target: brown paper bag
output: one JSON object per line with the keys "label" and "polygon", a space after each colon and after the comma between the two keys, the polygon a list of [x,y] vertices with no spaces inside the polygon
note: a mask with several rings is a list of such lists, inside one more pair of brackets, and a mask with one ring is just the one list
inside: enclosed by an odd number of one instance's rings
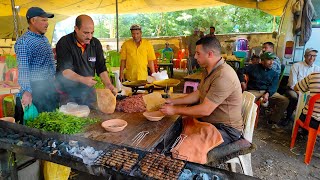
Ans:
{"label": "brown paper bag", "polygon": [[160,109],[163,104],[165,104],[165,100],[166,99],[162,98],[161,93],[157,92],[153,92],[153,93],[146,95],[143,96],[143,99],[146,106],[147,111],[156,111]]}
{"label": "brown paper bag", "polygon": [[115,111],[116,103],[116,98],[113,94],[109,89],[96,89],[97,99],[97,104],[100,111],[107,114],[111,114]]}

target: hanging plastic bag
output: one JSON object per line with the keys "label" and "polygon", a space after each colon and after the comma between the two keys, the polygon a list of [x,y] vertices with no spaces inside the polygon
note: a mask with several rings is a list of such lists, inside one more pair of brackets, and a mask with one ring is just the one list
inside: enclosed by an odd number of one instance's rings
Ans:
{"label": "hanging plastic bag", "polygon": [[32,121],[37,117],[38,117],[39,114],[37,109],[35,105],[32,103],[29,105],[24,107],[24,111],[23,122],[24,120],[23,124],[27,124],[28,121]]}
{"label": "hanging plastic bag", "polygon": [[43,169],[44,177],[45,180],[68,180],[70,172],[71,172],[71,168],[58,164],[47,161],[44,161],[44,165]]}

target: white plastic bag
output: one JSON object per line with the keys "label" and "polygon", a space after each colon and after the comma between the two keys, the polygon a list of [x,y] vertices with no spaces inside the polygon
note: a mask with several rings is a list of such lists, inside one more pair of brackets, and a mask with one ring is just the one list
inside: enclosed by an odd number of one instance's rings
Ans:
{"label": "white plastic bag", "polygon": [[152,75],[155,79],[156,80],[160,80],[169,79],[168,75],[166,70],[160,72],[154,73]]}
{"label": "white plastic bag", "polygon": [[79,117],[87,117],[89,115],[90,111],[89,107],[85,105],[78,105],[78,104],[73,102],[69,102],[69,103],[66,104],[68,105],[62,105],[59,109],[59,111],[65,114],[72,115]]}

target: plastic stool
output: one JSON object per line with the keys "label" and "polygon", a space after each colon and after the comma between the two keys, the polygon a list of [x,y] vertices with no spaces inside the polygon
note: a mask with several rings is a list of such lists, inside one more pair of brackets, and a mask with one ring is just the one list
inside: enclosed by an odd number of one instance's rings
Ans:
{"label": "plastic stool", "polygon": [[184,83],[184,89],[183,93],[186,93],[187,87],[193,87],[193,91],[196,91],[199,84],[199,82],[187,81]]}

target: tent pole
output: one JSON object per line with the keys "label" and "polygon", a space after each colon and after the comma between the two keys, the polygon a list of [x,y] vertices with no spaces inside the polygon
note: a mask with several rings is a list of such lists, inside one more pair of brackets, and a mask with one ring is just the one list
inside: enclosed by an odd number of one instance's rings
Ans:
{"label": "tent pole", "polygon": [[118,23],[118,0],[116,0],[116,31],[117,45],[117,50],[119,53],[119,38]]}
{"label": "tent pole", "polygon": [[17,40],[19,35],[18,30],[17,14],[17,11],[15,5],[15,1],[13,0],[11,0],[12,12],[13,16],[14,26],[15,39]]}

